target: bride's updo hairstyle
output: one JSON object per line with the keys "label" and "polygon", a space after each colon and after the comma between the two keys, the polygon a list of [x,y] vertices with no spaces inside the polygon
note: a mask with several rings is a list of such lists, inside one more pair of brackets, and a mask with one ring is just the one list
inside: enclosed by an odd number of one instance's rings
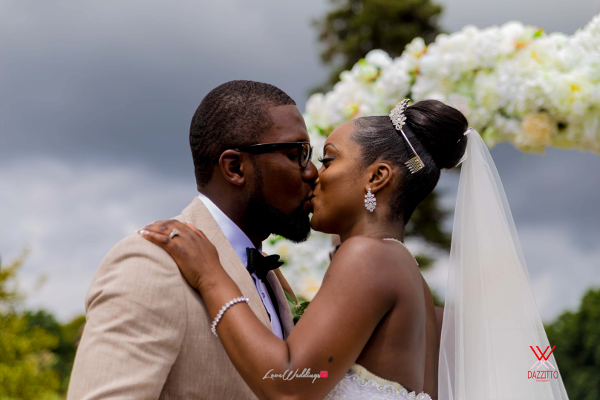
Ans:
{"label": "bride's updo hairstyle", "polygon": [[440,176],[440,170],[454,168],[465,153],[467,138],[464,134],[468,128],[468,122],[460,111],[439,101],[433,100],[425,100],[408,107],[405,112],[406,120],[402,129],[424,164],[423,168],[412,174],[404,164],[415,156],[410,147],[400,132],[396,130],[388,116],[363,117],[354,120],[354,130],[351,138],[361,146],[360,162],[364,168],[378,161],[385,161],[397,167],[401,171],[401,175],[397,181],[392,183],[397,187],[391,205],[391,219],[402,218],[407,223],[418,204],[430,194],[436,186]]}

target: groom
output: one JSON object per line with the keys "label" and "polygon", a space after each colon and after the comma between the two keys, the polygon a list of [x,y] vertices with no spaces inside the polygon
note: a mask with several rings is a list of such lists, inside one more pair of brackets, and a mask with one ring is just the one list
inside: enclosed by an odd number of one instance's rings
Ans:
{"label": "groom", "polygon": [[[293,319],[281,286],[290,288],[275,265],[268,266],[259,253],[261,242],[274,232],[299,243],[309,236],[310,199],[318,171],[310,160],[311,149],[305,123],[294,101],[280,89],[268,84],[249,81],[230,81],[214,89],[203,99],[191,121],[190,142],[199,194],[176,219],[188,222],[204,232],[218,250],[222,265],[250,301],[249,305],[261,321],[278,336],[285,340],[293,327]],[[167,252],[135,233],[120,241],[107,255],[99,266],[86,297],[87,322],[76,357],[67,399],[257,399],[233,366],[219,340],[210,331],[213,316],[208,314],[202,300],[181,275],[176,264]],[[253,255],[249,266],[247,253]]]}

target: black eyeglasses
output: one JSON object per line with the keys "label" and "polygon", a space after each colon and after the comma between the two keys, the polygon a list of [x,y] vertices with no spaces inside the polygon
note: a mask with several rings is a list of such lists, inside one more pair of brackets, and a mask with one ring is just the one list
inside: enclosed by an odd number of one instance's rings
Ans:
{"label": "black eyeglasses", "polygon": [[[281,150],[298,148],[298,162],[301,168],[305,168],[308,164],[311,158],[313,149],[309,142],[285,142],[283,143],[266,143],[243,146],[232,148],[232,150],[254,154],[261,154]],[[220,155],[213,160],[215,162],[219,160]]]}

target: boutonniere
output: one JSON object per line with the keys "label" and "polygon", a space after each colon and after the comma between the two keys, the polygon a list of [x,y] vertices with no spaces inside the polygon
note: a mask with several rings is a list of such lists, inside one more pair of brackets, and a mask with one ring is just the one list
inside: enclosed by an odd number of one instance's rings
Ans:
{"label": "boutonniere", "polygon": [[304,312],[306,308],[310,302],[308,301],[300,302],[296,302],[290,294],[284,290],[285,295],[290,309],[293,317],[294,324],[296,324]]}

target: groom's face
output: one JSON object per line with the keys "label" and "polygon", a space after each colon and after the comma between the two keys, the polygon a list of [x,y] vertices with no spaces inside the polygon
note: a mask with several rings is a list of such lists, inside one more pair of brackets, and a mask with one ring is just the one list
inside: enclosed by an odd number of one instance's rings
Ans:
{"label": "groom's face", "polygon": [[[251,188],[246,215],[251,219],[250,223],[254,226],[261,226],[270,233],[281,235],[293,241],[299,242],[305,240],[310,232],[310,224],[309,215],[312,210],[310,200],[317,175],[317,170],[313,163],[309,161],[308,165],[303,169],[298,162],[298,153],[296,149],[278,151],[252,156],[252,163],[254,171],[253,183]],[[274,143],[310,141],[303,117],[295,105],[271,107],[268,112],[273,122],[272,128],[261,135],[259,143]]]}

